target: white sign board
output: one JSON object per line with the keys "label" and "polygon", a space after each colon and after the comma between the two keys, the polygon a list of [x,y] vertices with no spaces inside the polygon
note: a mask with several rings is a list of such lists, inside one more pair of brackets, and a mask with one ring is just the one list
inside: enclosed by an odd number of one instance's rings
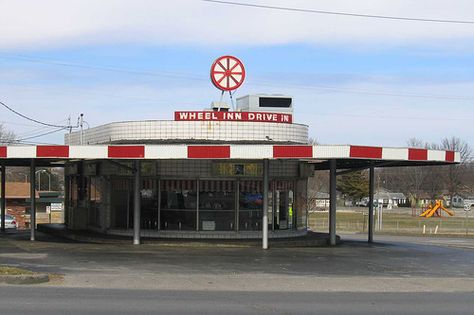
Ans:
{"label": "white sign board", "polygon": [[61,203],[51,203],[50,210],[53,211],[62,211],[63,209],[63,204]]}
{"label": "white sign board", "polygon": [[202,230],[207,231],[214,231],[215,229],[215,221],[202,221]]}

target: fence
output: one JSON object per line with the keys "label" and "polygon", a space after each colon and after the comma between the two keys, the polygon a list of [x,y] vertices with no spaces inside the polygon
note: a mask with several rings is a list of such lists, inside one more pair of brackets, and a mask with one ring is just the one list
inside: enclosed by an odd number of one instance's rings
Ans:
{"label": "fence", "polygon": [[[411,210],[390,212],[392,211],[384,209],[383,212],[382,229],[375,232],[395,234],[419,234],[462,235],[474,236],[474,218],[467,218],[466,213],[462,210],[457,210],[454,217],[447,217],[447,216],[427,218],[412,215]],[[353,211],[337,211],[336,229],[338,233],[349,232],[347,233],[362,232],[367,232],[368,220],[367,211],[362,211],[358,209]],[[309,227],[314,231],[321,232],[327,232],[329,228],[328,223],[328,212],[314,212],[309,214],[308,223]]]}

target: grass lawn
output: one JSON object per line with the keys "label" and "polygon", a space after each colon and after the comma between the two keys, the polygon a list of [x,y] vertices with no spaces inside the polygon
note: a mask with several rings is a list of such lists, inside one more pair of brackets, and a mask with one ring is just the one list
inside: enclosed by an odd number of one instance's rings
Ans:
{"label": "grass lawn", "polygon": [[[474,237],[474,218],[466,219],[464,210],[457,211],[454,217],[447,216],[427,218],[412,215],[411,210],[400,211],[398,210],[388,210],[384,209],[382,217],[382,229],[376,232],[395,234],[423,234],[423,226],[426,234],[457,235],[461,236],[466,236],[466,230],[468,230],[468,235]],[[336,227],[338,232],[363,232],[367,231],[367,225],[368,218],[366,209],[355,209],[353,210],[337,211]],[[313,231],[324,232],[328,232],[328,211],[310,213],[308,218],[309,222],[309,226]],[[377,223],[377,216],[375,220]]]}
{"label": "grass lawn", "polygon": [[0,275],[24,275],[33,274],[33,272],[23,269],[14,267],[4,266],[0,266]]}

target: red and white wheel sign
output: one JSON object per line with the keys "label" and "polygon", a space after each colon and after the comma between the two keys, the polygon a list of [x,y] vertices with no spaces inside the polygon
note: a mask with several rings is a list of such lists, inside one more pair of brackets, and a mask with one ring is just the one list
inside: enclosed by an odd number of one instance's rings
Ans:
{"label": "red and white wheel sign", "polygon": [[238,58],[231,56],[222,56],[215,60],[211,67],[211,79],[214,85],[219,89],[223,91],[231,91],[239,88],[242,84],[245,78],[245,69],[243,64]]}

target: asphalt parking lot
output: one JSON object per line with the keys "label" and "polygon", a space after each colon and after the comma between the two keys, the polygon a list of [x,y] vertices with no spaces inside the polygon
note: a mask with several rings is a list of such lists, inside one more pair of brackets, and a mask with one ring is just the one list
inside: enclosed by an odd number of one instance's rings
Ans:
{"label": "asphalt parking lot", "polygon": [[[317,289],[317,285],[308,285],[314,277],[330,279],[334,277],[340,279],[358,277],[367,280],[358,284],[355,290],[371,290],[370,279],[385,278],[389,280],[422,278],[434,282],[443,279],[443,283],[454,278],[459,284],[455,287],[444,285],[437,289],[443,291],[456,290],[462,279],[468,285],[474,277],[474,239],[455,239],[377,236],[375,245],[366,244],[364,235],[346,235],[344,244],[336,247],[300,248],[271,248],[265,252],[258,247],[210,246],[197,246],[193,243],[169,246],[150,244],[136,246],[127,244],[101,244],[79,243],[67,241],[39,233],[37,242],[29,242],[27,232],[6,235],[1,241],[0,263],[12,265],[37,271],[64,275],[63,286],[127,287],[134,286],[138,288],[163,288],[163,282],[155,283],[154,278],[179,279],[185,277],[211,277],[243,279],[241,285],[253,282],[257,278],[267,278],[277,281],[286,278],[286,283],[292,283],[294,279],[299,279],[304,285],[298,287],[295,283],[295,289],[304,290],[308,288]],[[172,280],[174,286],[189,288],[187,284]],[[232,281],[232,289],[237,290],[239,281]],[[406,286],[390,289],[405,291]],[[384,281],[376,290],[384,286]],[[253,288],[259,288],[257,282]],[[226,288],[224,280],[222,284]],[[361,285],[366,282],[367,286]]]}
{"label": "asphalt parking lot", "polygon": [[[286,296],[289,310],[281,313],[312,313],[311,303],[320,301],[318,305],[326,307],[330,292],[341,294],[346,297],[343,304],[358,297],[367,304],[361,305],[360,313],[378,310],[369,302],[376,296],[380,295],[378,301],[388,308],[381,308],[389,313],[389,305],[402,307],[404,302],[408,305],[415,306],[431,297],[438,297],[439,308],[430,303],[418,313],[443,314],[444,307],[453,304],[450,314],[469,314],[466,305],[474,306],[471,297],[474,290],[474,239],[455,239],[378,236],[376,244],[370,245],[365,242],[365,235],[343,235],[344,243],[336,247],[302,248],[275,248],[265,251],[257,247],[234,247],[198,246],[187,244],[168,246],[149,244],[137,246],[120,244],[93,244],[69,242],[38,233],[38,241],[30,242],[24,232],[0,237],[0,263],[21,267],[36,271],[64,275],[49,283],[33,286],[44,289],[42,298],[54,297],[58,289],[70,293],[71,297],[83,294],[87,297],[93,292],[117,300],[112,293],[123,294],[124,290],[132,296],[151,294],[150,290],[170,303],[174,292],[186,306],[202,294],[208,293],[215,305],[219,305],[219,296],[253,296],[251,305],[258,305],[255,296],[262,296],[262,301],[281,301],[281,295]],[[5,293],[32,294],[29,289],[2,285],[0,291]],[[274,313],[274,309],[236,308],[234,313]],[[205,304],[198,313],[220,313],[217,306],[211,312]],[[173,313],[186,312],[186,309],[172,308],[168,310]],[[341,314],[352,309],[346,304],[347,308],[338,308]],[[455,301],[462,301],[463,308],[454,306]],[[236,302],[224,299],[222,304]],[[22,313],[27,314],[29,309],[22,309]],[[53,310],[45,308],[45,314]]]}

